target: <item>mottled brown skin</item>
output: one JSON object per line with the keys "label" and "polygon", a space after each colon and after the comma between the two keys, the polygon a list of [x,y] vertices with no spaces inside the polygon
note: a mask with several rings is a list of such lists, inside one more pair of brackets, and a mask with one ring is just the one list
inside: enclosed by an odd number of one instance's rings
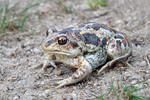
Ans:
{"label": "mottled brown skin", "polygon": [[[61,31],[57,31],[55,28],[49,29],[46,33],[46,39],[44,39],[41,45],[42,49],[44,50],[47,55],[44,62],[43,69],[45,72],[46,70],[48,65],[55,67],[57,67],[55,62],[61,62],[67,65],[77,69],[72,76],[66,79],[57,82],[58,85],[57,88],[76,83],[82,80],[87,76],[96,68],[100,66],[102,66],[101,71],[100,69],[99,73],[109,66],[110,66],[117,61],[127,58],[131,53],[131,46],[130,46],[128,41],[124,34],[122,32],[118,32],[110,28],[103,25],[92,22],[88,22],[90,23],[85,23],[77,27],[73,27],[67,28]],[[107,58],[112,59],[108,62],[107,63]]]}

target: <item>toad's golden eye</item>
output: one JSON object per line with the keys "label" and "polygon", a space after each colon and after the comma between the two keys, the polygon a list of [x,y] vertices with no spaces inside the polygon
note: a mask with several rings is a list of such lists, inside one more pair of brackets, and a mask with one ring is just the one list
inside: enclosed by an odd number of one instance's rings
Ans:
{"label": "toad's golden eye", "polygon": [[63,45],[67,43],[67,37],[66,36],[62,36],[58,38],[58,43],[59,45]]}

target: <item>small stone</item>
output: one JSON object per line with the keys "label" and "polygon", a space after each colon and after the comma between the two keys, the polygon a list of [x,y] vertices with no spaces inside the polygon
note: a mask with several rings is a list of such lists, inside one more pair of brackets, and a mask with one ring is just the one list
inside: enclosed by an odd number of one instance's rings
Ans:
{"label": "small stone", "polygon": [[34,48],[33,51],[33,52],[37,54],[41,52],[40,51],[38,48]]}
{"label": "small stone", "polygon": [[19,100],[20,97],[17,95],[15,96],[14,96],[13,100]]}
{"label": "small stone", "polygon": [[48,89],[44,91],[43,96],[47,97],[48,96],[51,94],[51,91]]}
{"label": "small stone", "polygon": [[143,61],[139,63],[139,66],[146,66],[146,64],[147,66],[146,61]]}
{"label": "small stone", "polygon": [[31,55],[31,51],[30,50],[26,50],[25,53],[27,56]]}
{"label": "small stone", "polygon": [[45,85],[45,82],[43,81],[39,84],[43,86]]}
{"label": "small stone", "polygon": [[8,82],[9,81],[13,82],[17,80],[17,77],[16,76],[12,76],[8,78]]}

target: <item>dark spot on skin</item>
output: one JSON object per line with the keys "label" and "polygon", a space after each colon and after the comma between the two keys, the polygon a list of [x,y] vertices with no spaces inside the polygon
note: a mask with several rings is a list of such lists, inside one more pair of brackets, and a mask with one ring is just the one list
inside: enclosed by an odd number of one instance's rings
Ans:
{"label": "dark spot on skin", "polygon": [[98,37],[93,33],[94,34],[90,33],[92,34],[88,33],[84,33],[83,36],[85,39],[85,43],[88,44],[92,44],[98,46],[98,44],[100,41],[99,37]]}
{"label": "dark spot on skin", "polygon": [[116,39],[124,39],[124,37],[120,36],[122,35],[117,34],[113,37]]}
{"label": "dark spot on skin", "polygon": [[81,30],[75,30],[74,33],[77,38],[82,41],[85,41],[84,37],[79,33]]}
{"label": "dark spot on skin", "polygon": [[105,38],[103,38],[101,43],[101,47],[104,47],[106,44],[107,43],[107,39]]}
{"label": "dark spot on skin", "polygon": [[58,33],[61,34],[72,33],[73,32],[72,28],[73,30],[73,27],[69,27],[69,28],[64,29]]}
{"label": "dark spot on skin", "polygon": [[100,27],[100,24],[94,24],[91,26],[95,31],[96,29],[96,31],[100,29],[101,25]]}
{"label": "dark spot on skin", "polygon": [[73,48],[76,48],[80,46],[75,42],[72,42],[71,40],[70,44],[71,44]]}
{"label": "dark spot on skin", "polygon": [[115,44],[111,45],[111,48],[114,48],[115,46]]}
{"label": "dark spot on skin", "polygon": [[91,27],[95,30],[97,31],[98,30],[101,28],[106,29],[104,30],[108,30],[112,32],[117,32],[111,28],[108,27],[102,24],[100,24],[94,23]]}
{"label": "dark spot on skin", "polygon": [[122,41],[118,40],[116,41],[119,46],[121,47],[121,42]]}
{"label": "dark spot on skin", "polygon": [[54,55],[51,56],[52,60],[56,60],[56,56]]}

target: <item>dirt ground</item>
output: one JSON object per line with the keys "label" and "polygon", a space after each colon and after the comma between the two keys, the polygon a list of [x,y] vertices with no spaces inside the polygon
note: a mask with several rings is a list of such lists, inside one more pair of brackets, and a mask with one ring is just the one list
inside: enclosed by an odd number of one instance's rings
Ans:
{"label": "dirt ground", "polygon": [[[66,5],[70,5],[72,9],[72,13],[68,14],[57,4],[57,0],[24,0],[17,5],[19,9],[17,9],[18,11],[30,3],[30,4],[39,3],[39,5],[34,7],[27,12],[32,12],[32,16],[25,23],[28,28],[24,31],[16,30],[10,31],[8,29],[6,33],[0,34],[0,100],[66,100],[63,96],[70,96],[74,97],[74,100],[93,100],[94,98],[93,94],[98,95],[100,92],[100,88],[105,93],[108,88],[109,88],[112,81],[113,80],[115,84],[125,84],[126,82],[133,83],[138,82],[136,81],[147,80],[143,84],[139,84],[139,86],[147,86],[148,88],[142,90],[137,93],[143,96],[150,96],[150,66],[149,62],[150,56],[150,0],[108,0],[108,6],[104,7],[99,7],[93,11],[87,4],[87,0],[62,0]],[[110,69],[105,70],[103,74],[97,76],[97,71],[94,71],[87,79],[80,83],[65,87],[60,89],[57,89],[51,84],[58,81],[54,79],[66,78],[73,73],[73,70],[65,67],[64,65],[60,66],[64,73],[63,75],[57,75],[55,70],[52,71],[52,68],[49,68],[47,72],[42,72],[41,69],[32,69],[43,61],[44,54],[40,47],[40,44],[43,38],[44,40],[46,30],[48,26],[53,26],[60,30],[67,27],[74,26],[78,25],[85,22],[89,22],[89,21],[107,25],[119,31],[126,33],[128,37],[131,41],[133,52],[132,56],[129,62],[132,66],[126,66],[114,67]],[[14,4],[21,0],[10,0],[10,6],[14,5]],[[110,100],[111,99],[115,100],[115,98],[111,95],[106,99]],[[36,13],[38,10],[39,16]]]}

